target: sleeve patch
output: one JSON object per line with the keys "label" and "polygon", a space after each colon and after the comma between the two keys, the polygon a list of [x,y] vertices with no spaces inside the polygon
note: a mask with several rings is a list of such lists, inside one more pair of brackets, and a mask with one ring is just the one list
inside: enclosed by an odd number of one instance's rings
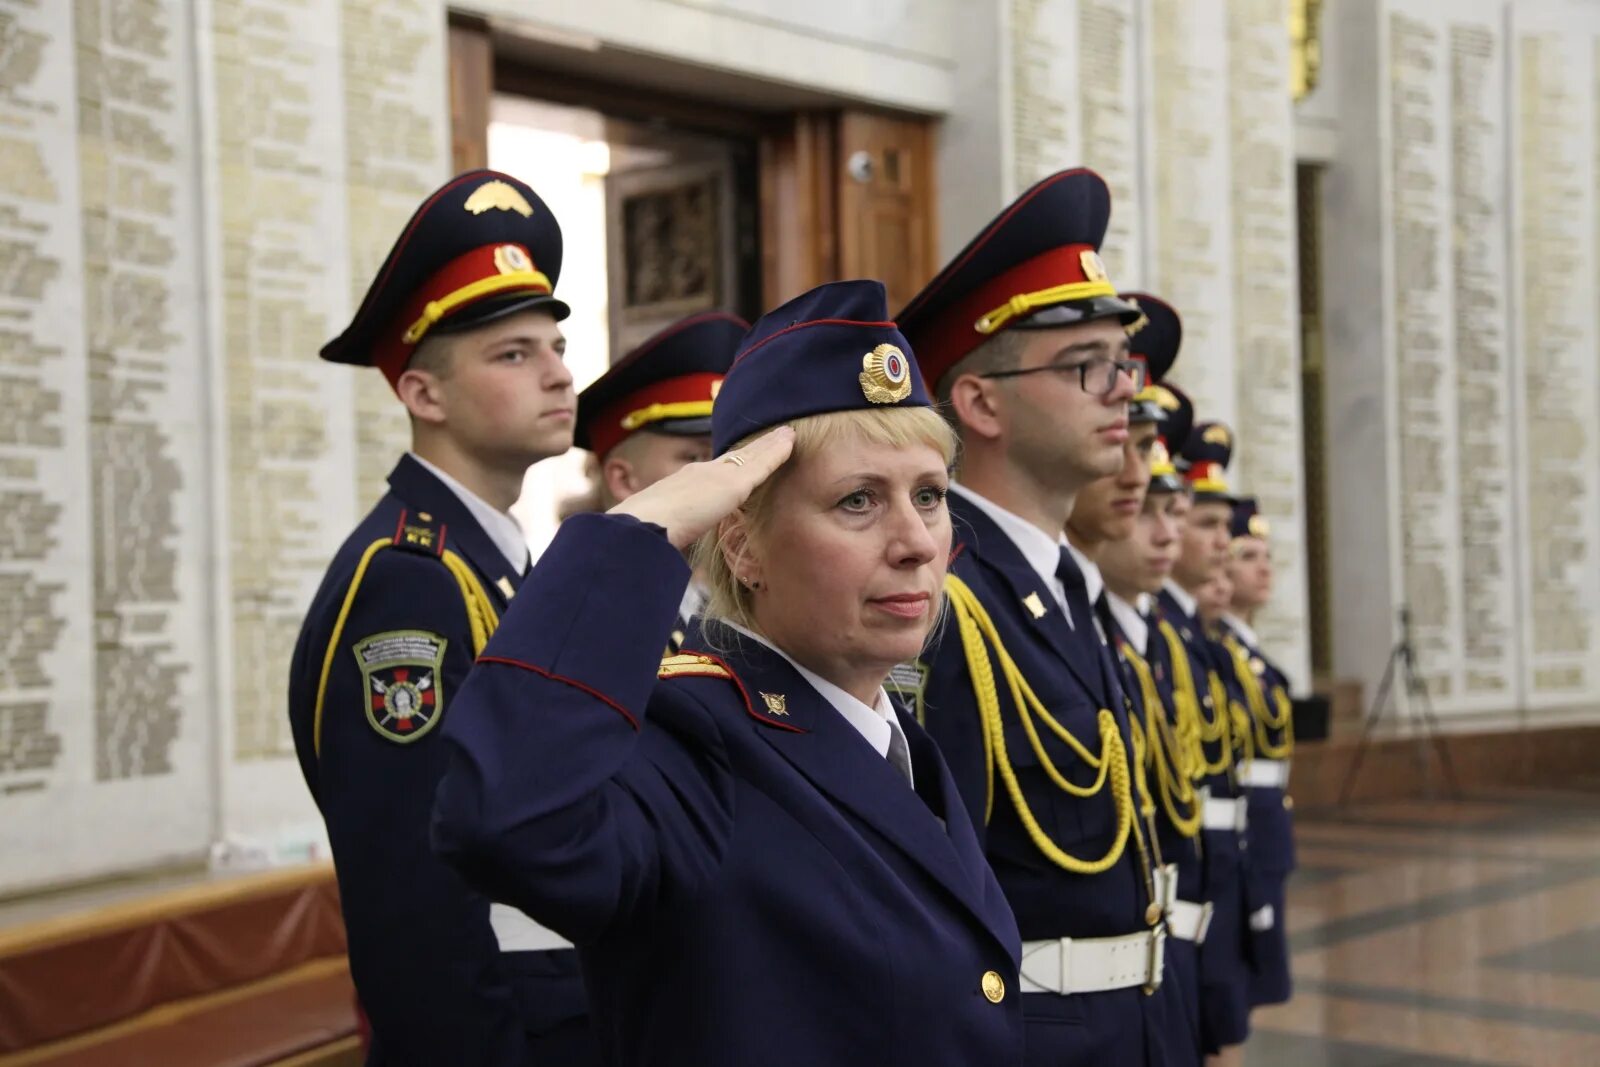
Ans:
{"label": "sleeve patch", "polygon": [[420,630],[397,630],[375,634],[356,642],[351,648],[361,669],[367,720],[374,730],[385,739],[402,744],[414,742],[431,731],[441,717],[444,703],[442,665],[448,640],[439,634]]}

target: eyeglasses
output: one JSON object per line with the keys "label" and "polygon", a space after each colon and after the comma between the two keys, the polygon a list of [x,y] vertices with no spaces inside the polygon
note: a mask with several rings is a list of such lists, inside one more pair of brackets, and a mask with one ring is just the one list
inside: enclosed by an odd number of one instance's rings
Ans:
{"label": "eyeglasses", "polygon": [[1132,379],[1134,393],[1144,388],[1146,365],[1140,360],[1118,360],[1107,357],[1096,357],[1079,364],[1050,364],[1032,368],[992,372],[979,376],[986,379],[1007,379],[1048,372],[1066,375],[1076,374],[1083,391],[1097,397],[1107,397],[1115,391],[1119,376],[1125,374]]}

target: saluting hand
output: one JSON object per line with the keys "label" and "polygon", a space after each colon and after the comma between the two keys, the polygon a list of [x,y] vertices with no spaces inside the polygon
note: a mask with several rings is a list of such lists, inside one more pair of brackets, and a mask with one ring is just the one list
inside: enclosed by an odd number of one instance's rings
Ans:
{"label": "saluting hand", "polygon": [[693,463],[651,485],[610,509],[610,514],[626,514],[664,528],[671,543],[680,550],[686,549],[746,500],[752,491],[773,474],[788,458],[793,448],[794,430],[783,425],[746,446],[708,462]]}

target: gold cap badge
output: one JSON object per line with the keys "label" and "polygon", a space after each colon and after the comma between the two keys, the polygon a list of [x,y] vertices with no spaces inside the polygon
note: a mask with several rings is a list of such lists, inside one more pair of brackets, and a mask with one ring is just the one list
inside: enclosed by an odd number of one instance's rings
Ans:
{"label": "gold cap badge", "polygon": [[1249,518],[1247,528],[1250,536],[1265,540],[1270,537],[1270,522],[1264,515],[1256,514]]}
{"label": "gold cap badge", "polygon": [[503,181],[496,179],[488,182],[475,189],[465,202],[465,210],[477,216],[491,210],[512,211],[526,218],[532,215],[533,209],[524,196],[512,186]]}
{"label": "gold cap badge", "polygon": [[863,368],[858,379],[864,395],[870,403],[879,404],[897,403],[910,395],[912,387],[909,362],[901,350],[893,344],[884,343],[877,346],[863,357]]}
{"label": "gold cap badge", "polygon": [[494,262],[499,274],[511,274],[533,270],[533,264],[528,254],[522,246],[513,244],[506,244],[496,247],[494,254]]}

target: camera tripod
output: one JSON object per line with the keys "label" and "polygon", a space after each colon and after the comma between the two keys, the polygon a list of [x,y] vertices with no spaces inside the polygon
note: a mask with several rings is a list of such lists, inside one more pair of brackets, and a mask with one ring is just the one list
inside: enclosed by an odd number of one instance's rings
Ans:
{"label": "camera tripod", "polygon": [[1390,702],[1397,673],[1402,674],[1406,697],[1398,712],[1404,720],[1414,709],[1421,733],[1435,747],[1448,796],[1452,799],[1460,799],[1460,791],[1447,745],[1439,732],[1426,681],[1417,670],[1415,652],[1411,639],[1410,610],[1402,606],[1399,610],[1400,635],[1388,658],[1387,664],[1343,784],[1338,801],[1340,808],[1347,804],[1355,786],[1372,736]]}

